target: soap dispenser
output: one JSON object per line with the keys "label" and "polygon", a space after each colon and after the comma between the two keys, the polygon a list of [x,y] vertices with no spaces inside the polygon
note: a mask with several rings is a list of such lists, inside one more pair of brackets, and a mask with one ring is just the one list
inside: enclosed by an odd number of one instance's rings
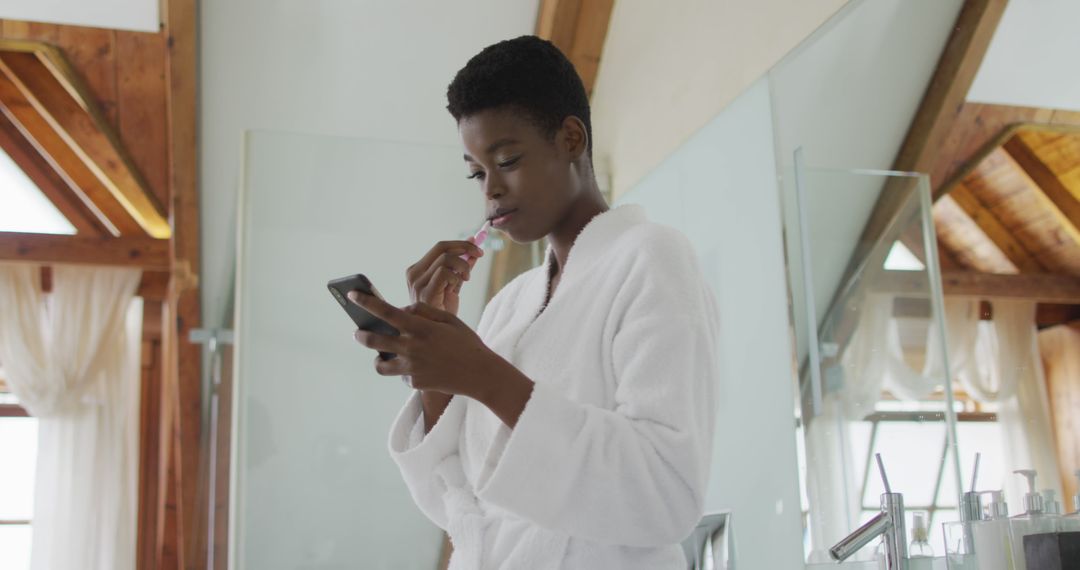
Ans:
{"label": "soap dispenser", "polygon": [[1050,518],[1053,522],[1055,531],[1059,531],[1061,525],[1062,505],[1057,499],[1057,492],[1053,489],[1043,489],[1042,494],[1046,516]]}
{"label": "soap dispenser", "polygon": [[1053,517],[1047,515],[1045,511],[1045,503],[1042,495],[1035,491],[1035,482],[1037,471],[1030,469],[1015,470],[1014,473],[1026,477],[1029,491],[1025,494],[1023,499],[1024,513],[1010,519],[1010,523],[1012,538],[1012,551],[1015,570],[1027,570],[1023,541],[1024,537],[1030,535],[1056,532],[1057,526]]}
{"label": "soap dispenser", "polygon": [[1011,531],[1007,505],[1003,498],[1003,492],[999,490],[981,492],[990,495],[990,501],[987,507],[986,515],[983,519],[972,522],[972,530],[974,549],[978,570],[1013,570]]}
{"label": "soap dispenser", "polygon": [[909,558],[932,558],[934,555],[933,550],[928,541],[929,534],[927,526],[927,513],[921,512],[913,512],[912,540],[909,546],[908,553]]}
{"label": "soap dispenser", "polygon": [[[1080,532],[1080,488],[1078,488],[1078,492],[1073,498],[1073,511],[1070,515],[1062,516],[1059,520],[1059,527],[1062,532]],[[1074,474],[1080,481],[1080,470],[1076,470]]]}

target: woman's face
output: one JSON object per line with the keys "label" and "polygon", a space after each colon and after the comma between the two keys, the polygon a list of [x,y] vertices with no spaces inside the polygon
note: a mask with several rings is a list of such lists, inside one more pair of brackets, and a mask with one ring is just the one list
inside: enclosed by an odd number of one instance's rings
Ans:
{"label": "woman's face", "polygon": [[495,227],[518,243],[532,242],[547,236],[566,216],[580,191],[575,181],[573,162],[579,155],[583,133],[578,134],[574,118],[569,118],[556,134],[554,141],[549,141],[538,128],[521,116],[505,108],[497,108],[483,111],[459,120],[459,130],[465,150],[465,160],[470,174],[484,193],[487,219],[497,219],[497,211],[514,210],[511,216]]}

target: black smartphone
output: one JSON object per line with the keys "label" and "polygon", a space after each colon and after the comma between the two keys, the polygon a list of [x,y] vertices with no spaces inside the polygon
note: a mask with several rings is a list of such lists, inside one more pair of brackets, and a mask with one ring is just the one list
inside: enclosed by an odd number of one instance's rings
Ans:
{"label": "black smartphone", "polygon": [[[327,283],[328,289],[359,329],[386,335],[397,336],[401,333],[395,328],[385,321],[373,315],[358,305],[350,301],[347,296],[350,291],[360,291],[383,299],[366,276],[359,274],[333,279]],[[379,356],[384,360],[389,360],[397,356],[393,353],[380,351]]]}

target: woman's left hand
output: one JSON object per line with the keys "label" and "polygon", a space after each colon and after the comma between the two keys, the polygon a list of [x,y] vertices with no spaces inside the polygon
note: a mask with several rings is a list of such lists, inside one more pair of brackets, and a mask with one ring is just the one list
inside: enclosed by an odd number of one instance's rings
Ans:
{"label": "woman's left hand", "polygon": [[432,390],[449,394],[459,394],[476,398],[485,387],[484,383],[502,359],[487,347],[475,332],[455,315],[421,302],[400,309],[374,296],[354,291],[349,293],[349,299],[373,315],[381,318],[399,331],[401,336],[384,335],[362,330],[356,330],[355,339],[361,344],[371,349],[397,354],[395,358],[383,360],[376,354],[375,365],[377,373],[384,376],[407,375],[411,377],[411,387],[420,390]]}

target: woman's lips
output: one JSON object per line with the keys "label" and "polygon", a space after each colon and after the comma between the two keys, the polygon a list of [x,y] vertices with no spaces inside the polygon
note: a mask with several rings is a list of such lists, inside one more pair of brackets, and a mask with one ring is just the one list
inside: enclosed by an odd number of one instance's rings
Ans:
{"label": "woman's lips", "polygon": [[492,221],[492,226],[499,227],[505,225],[509,220],[516,212],[518,210],[514,210],[499,217],[494,218]]}

